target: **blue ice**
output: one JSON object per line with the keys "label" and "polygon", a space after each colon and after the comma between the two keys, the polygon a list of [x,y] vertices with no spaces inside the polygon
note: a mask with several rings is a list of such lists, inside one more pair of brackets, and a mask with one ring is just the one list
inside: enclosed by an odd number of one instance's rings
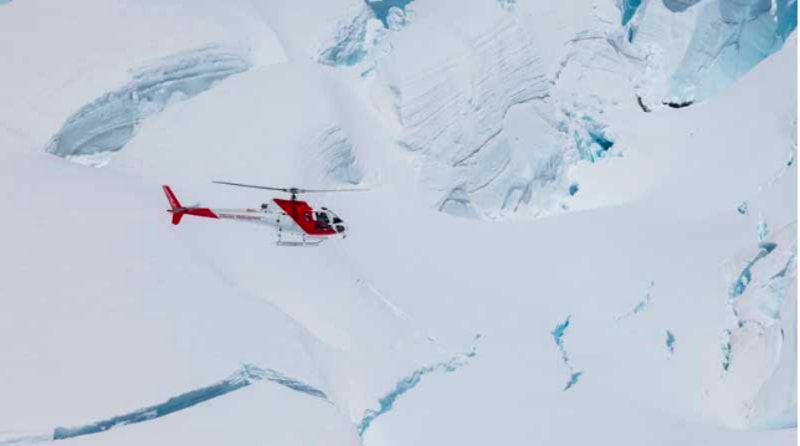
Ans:
{"label": "blue ice", "polygon": [[562,360],[566,365],[569,362],[565,347],[564,348],[563,338],[570,323],[571,316],[567,316],[564,322],[559,324],[551,331],[554,341],[562,356]]}
{"label": "blue ice", "polygon": [[666,334],[666,346],[670,354],[673,354],[674,352],[675,337],[673,333],[667,329]]}
{"label": "blue ice", "polygon": [[694,5],[700,2],[700,0],[663,0],[663,3],[666,8],[673,12],[682,12]]}
{"label": "blue ice", "polygon": [[570,363],[563,339],[570,324],[571,316],[568,315],[563,323],[557,324],[551,332],[555,343],[561,354],[562,361],[568,368],[570,373],[570,377],[566,385],[563,390],[567,390],[576,384],[583,373],[582,371],[575,372]]}
{"label": "blue ice", "polygon": [[701,2],[696,26],[689,46],[679,67],[670,80],[669,102],[678,103],[707,99],[720,93],[724,88],[781,48],[788,37],[795,30],[797,23],[797,6],[795,1],[779,0],[774,15],[770,13],[770,0],[737,1],[721,0],[717,2]]}
{"label": "blue ice", "polygon": [[323,64],[335,66],[350,66],[355,65],[362,61],[368,52],[365,46],[366,42],[367,24],[368,17],[362,14],[353,19],[349,25],[338,30],[336,35],[333,40],[333,44],[321,51],[318,57],[318,61]]}
{"label": "blue ice", "polygon": [[577,371],[579,372],[572,372],[568,381],[563,390],[565,391],[569,389],[578,383],[579,379],[583,373],[582,371]]}
{"label": "blue ice", "polygon": [[279,372],[272,369],[263,369],[263,379],[276,383],[291,389],[320,399],[327,400],[327,395],[321,390],[295,379],[289,377]]}
{"label": "blue ice", "polygon": [[625,26],[633,17],[640,6],[643,0],[622,0],[622,25]]}
{"label": "blue ice", "polygon": [[358,427],[359,435],[363,435],[375,419],[392,409],[396,400],[405,393],[416,386],[424,375],[436,370],[435,366],[428,366],[416,370],[410,375],[402,379],[396,383],[395,388],[379,400],[379,409],[375,410],[371,409],[367,410]]}
{"label": "blue ice", "polygon": [[574,135],[581,158],[594,162],[604,157],[609,150],[613,147],[614,143],[606,134],[606,127],[588,116],[581,117],[581,123],[585,130],[585,135],[581,132]]}
{"label": "blue ice", "polygon": [[[467,364],[467,360],[476,356],[477,352],[477,347],[473,344],[472,349],[468,352],[457,355],[446,361],[431,365],[419,368],[396,383],[393,389],[379,400],[379,408],[374,410],[370,409],[367,410],[358,426],[358,433],[362,437],[375,419],[392,410],[397,399],[407,392],[416,387],[420,382],[423,376],[435,372],[441,372],[448,373],[456,371],[463,366]],[[480,334],[475,336],[474,341],[477,342],[480,338]]]}
{"label": "blue ice", "polygon": [[262,380],[272,381],[298,391],[320,398],[326,399],[325,393],[299,381],[291,379],[280,373],[270,369],[263,369],[250,365],[243,365],[241,369],[223,381],[178,395],[158,404],[96,422],[74,427],[56,427],[53,436],[53,440],[58,440],[98,433],[120,426],[139,423],[162,417],[224,395]]}
{"label": "blue ice", "polygon": [[103,432],[118,426],[138,423],[162,417],[242,388],[250,384],[249,380],[239,372],[230,378],[210,386],[198,389],[173,397],[162,403],[85,425],[73,427],[55,427],[53,439],[58,440]]}
{"label": "blue ice", "polygon": [[[196,405],[227,394],[252,384],[258,381],[271,381],[311,396],[327,400],[324,392],[300,381],[292,379],[272,369],[262,369],[245,363],[238,371],[222,381],[172,397],[164,402],[112,417],[78,426],[66,427],[59,426],[54,429],[52,435],[52,440],[60,440],[104,432],[120,426],[139,423],[151,420],[184,410]],[[18,440],[12,439],[10,443],[3,444],[16,444]]]}
{"label": "blue ice", "polygon": [[783,41],[786,41],[791,33],[797,28],[797,0],[777,0],[776,3],[777,26],[776,33]]}
{"label": "blue ice", "polygon": [[777,244],[770,242],[763,242],[759,244],[760,250],[756,256],[746,264],[732,285],[729,291],[729,302],[732,303],[742,295],[752,280],[751,268],[759,261],[771,253],[777,246]]}
{"label": "blue ice", "polygon": [[589,133],[591,137],[593,142],[600,146],[603,151],[608,151],[614,144],[614,142],[605,137],[603,133],[599,131],[591,131],[590,129]]}
{"label": "blue ice", "polygon": [[654,286],[654,282],[651,282],[646,290],[644,295],[641,301],[629,312],[617,318],[617,322],[623,319],[640,313],[648,306],[652,299],[652,290]]}
{"label": "blue ice", "polygon": [[748,213],[748,205],[747,201],[744,201],[738,208],[737,206],[737,210],[740,214],[744,215],[747,215]]}
{"label": "blue ice", "polygon": [[760,303],[759,308],[762,313],[773,320],[780,319],[780,310],[784,300],[791,286],[794,281],[794,277],[791,273],[795,266],[796,255],[792,255],[787,261],[784,267],[779,271],[769,278],[766,286],[768,291],[767,299]]}
{"label": "blue ice", "polygon": [[407,5],[413,1],[411,0],[366,0],[367,4],[373,12],[376,18],[382,21],[384,25],[388,28],[389,24],[387,21],[390,11],[394,7],[404,11]]}

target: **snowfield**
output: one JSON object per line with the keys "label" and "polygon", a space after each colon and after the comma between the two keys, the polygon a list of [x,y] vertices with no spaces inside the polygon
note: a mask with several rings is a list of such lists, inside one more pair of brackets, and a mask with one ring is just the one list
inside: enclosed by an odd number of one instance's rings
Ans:
{"label": "snowfield", "polygon": [[[573,0],[444,0],[230,1],[0,0],[0,206],[5,209],[0,241],[0,446],[52,443],[70,445],[430,445],[451,444],[788,445],[797,443],[797,8],[795,0]],[[265,227],[187,218],[173,227],[160,185],[169,184],[184,204],[254,208],[278,195],[210,184],[212,180],[313,188],[366,187],[369,192],[307,196],[312,205],[331,207],[348,222],[348,236],[312,248],[275,247],[276,233]]]}

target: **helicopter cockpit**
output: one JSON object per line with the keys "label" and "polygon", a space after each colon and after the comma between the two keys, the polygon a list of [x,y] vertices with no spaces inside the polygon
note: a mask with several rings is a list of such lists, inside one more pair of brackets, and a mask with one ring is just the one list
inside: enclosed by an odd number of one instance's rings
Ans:
{"label": "helicopter cockpit", "polygon": [[326,230],[331,229],[338,233],[343,233],[346,231],[346,227],[342,219],[329,209],[323,206],[320,211],[315,211],[314,214],[316,224],[318,229]]}

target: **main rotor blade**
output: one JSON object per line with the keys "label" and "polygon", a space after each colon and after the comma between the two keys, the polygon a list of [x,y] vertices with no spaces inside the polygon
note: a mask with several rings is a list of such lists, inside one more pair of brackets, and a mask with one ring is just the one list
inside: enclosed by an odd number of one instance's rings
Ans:
{"label": "main rotor blade", "polygon": [[245,184],[231,182],[219,181],[212,181],[212,183],[226,185],[236,186],[240,187],[253,188],[267,190],[281,191],[284,192],[291,193],[291,190],[287,188],[281,188],[264,186]]}
{"label": "main rotor blade", "polygon": [[306,193],[342,192],[365,191],[371,190],[364,188],[336,189],[305,189],[290,187],[292,188],[284,188],[264,186],[246,184],[222,181],[212,181],[212,183],[219,184],[258,189],[280,191],[293,194]]}
{"label": "main rotor blade", "polygon": [[371,189],[363,188],[353,188],[349,189],[297,189],[297,193],[312,193],[333,192],[345,192],[364,191],[368,191]]}

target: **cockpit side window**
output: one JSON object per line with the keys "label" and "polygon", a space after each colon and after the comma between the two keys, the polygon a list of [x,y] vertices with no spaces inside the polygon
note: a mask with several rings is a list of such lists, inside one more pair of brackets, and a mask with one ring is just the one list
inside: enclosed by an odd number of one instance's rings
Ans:
{"label": "cockpit side window", "polygon": [[314,214],[316,222],[316,228],[322,230],[326,230],[330,229],[330,222],[328,214],[324,211],[316,211]]}

